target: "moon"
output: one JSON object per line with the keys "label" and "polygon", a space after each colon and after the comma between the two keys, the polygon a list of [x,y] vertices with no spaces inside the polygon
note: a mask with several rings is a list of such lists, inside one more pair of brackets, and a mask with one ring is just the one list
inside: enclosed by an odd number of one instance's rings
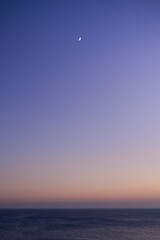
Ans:
{"label": "moon", "polygon": [[81,41],[83,39],[80,37],[79,36],[78,41]]}

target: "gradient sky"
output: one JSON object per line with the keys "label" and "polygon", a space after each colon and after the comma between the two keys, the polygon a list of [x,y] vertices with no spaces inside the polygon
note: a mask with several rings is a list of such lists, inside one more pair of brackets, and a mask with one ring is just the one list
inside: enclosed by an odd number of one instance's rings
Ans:
{"label": "gradient sky", "polygon": [[[85,0],[22,0],[1,1],[0,12],[0,132],[0,207],[160,207],[160,1],[125,1]],[[80,35],[82,40],[78,41]]]}

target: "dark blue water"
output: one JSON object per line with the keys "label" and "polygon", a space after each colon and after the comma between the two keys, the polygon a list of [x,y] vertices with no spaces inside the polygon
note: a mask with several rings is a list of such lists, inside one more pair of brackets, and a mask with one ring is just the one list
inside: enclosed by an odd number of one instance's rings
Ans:
{"label": "dark blue water", "polygon": [[0,210],[0,240],[71,240],[140,240],[160,240],[160,210],[152,209],[144,210],[140,209],[134,210],[123,209],[119,210],[99,209],[92,210],[87,209],[79,210],[69,210]]}

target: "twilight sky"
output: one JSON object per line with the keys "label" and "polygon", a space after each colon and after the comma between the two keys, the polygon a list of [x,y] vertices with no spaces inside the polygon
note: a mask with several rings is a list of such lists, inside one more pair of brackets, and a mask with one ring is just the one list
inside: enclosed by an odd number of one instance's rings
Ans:
{"label": "twilight sky", "polygon": [[[62,0],[13,0],[1,1],[0,12],[0,132],[0,207],[160,207],[160,1],[148,1]],[[77,41],[79,37],[83,37],[81,41]]]}

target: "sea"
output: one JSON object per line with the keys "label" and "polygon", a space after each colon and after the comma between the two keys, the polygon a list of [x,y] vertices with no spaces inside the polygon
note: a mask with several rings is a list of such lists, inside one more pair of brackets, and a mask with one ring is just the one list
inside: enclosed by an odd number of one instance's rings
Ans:
{"label": "sea", "polygon": [[160,240],[160,209],[0,209],[0,240]]}

